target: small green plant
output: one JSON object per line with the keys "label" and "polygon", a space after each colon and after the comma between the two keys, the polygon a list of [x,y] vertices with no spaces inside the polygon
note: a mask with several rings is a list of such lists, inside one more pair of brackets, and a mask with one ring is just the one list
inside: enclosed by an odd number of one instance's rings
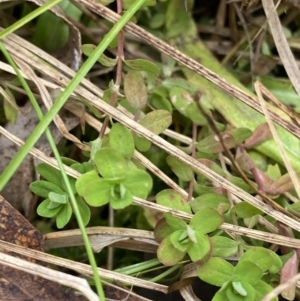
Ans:
{"label": "small green plant", "polygon": [[157,224],[154,230],[156,240],[160,243],[157,254],[159,260],[166,266],[172,266],[185,259],[189,259],[196,264],[199,278],[208,283],[220,287],[220,289],[213,298],[213,301],[259,301],[269,292],[273,289],[268,283],[272,275],[276,275],[282,268],[282,262],[279,256],[274,252],[262,247],[250,247],[240,258],[236,266],[232,265],[226,258],[237,253],[240,243],[224,236],[217,228],[223,223],[225,215],[220,215],[219,210],[222,214],[228,210],[228,201],[225,197],[211,193],[201,196],[189,203],[178,193],[172,190],[164,190],[157,194],[156,199],[157,203],[161,205],[187,213],[192,214],[192,208],[195,213],[192,217],[189,223],[181,218],[175,217],[170,213],[165,213],[163,218]]}
{"label": "small green plant", "polygon": [[[90,216],[90,210],[86,203],[91,206],[97,207],[110,203],[113,209],[121,209],[130,205],[133,200],[133,195],[145,199],[152,188],[152,177],[145,171],[140,169],[131,161],[134,151],[134,145],[133,138],[129,130],[123,125],[117,123],[112,126],[108,141],[102,142],[105,146],[91,154],[93,163],[87,162],[80,164],[77,162],[69,159],[65,159],[65,163],[69,163],[70,167],[83,174],[77,181],[70,177],[70,182],[74,193],[85,225],[89,222]],[[69,221],[72,214],[72,210],[67,191],[61,176],[60,171],[46,164],[40,164],[37,169],[44,180],[34,182],[29,186],[33,192],[46,199],[38,206],[37,211],[39,215],[50,218],[55,217],[57,228],[63,228]],[[85,203],[81,197],[87,202]]]}
{"label": "small green plant", "polygon": [[[271,286],[278,281],[278,275],[287,272],[286,279],[292,277],[291,268],[299,265],[289,260],[283,269],[281,259],[266,247],[253,247],[264,243],[247,235],[236,235],[235,240],[231,239],[221,226],[223,222],[238,227],[262,229],[267,223],[260,224],[261,219],[266,218],[268,223],[277,226],[273,216],[265,216],[266,211],[255,207],[233,190],[196,169],[170,148],[155,145],[143,136],[141,128],[136,133],[125,126],[112,120],[121,120],[102,104],[101,110],[82,96],[84,103],[97,118],[111,118],[111,132],[105,136],[105,125],[101,129],[98,140],[91,142],[90,162],[81,164],[73,161],[68,164],[83,175],[77,180],[69,178],[77,202],[69,201],[69,194],[58,171],[44,164],[37,167],[44,180],[31,183],[31,190],[45,199],[38,207],[39,215],[56,219],[57,227],[63,228],[68,222],[77,203],[85,226],[90,221],[90,207],[97,207],[109,204],[114,209],[122,209],[132,204],[134,197],[146,198],[152,189],[152,177],[133,159],[135,150],[143,152],[146,158],[156,165],[156,171],[164,172],[174,181],[178,180],[178,191],[189,191],[189,202],[174,190],[162,190],[166,186],[158,185],[154,188],[157,204],[164,205],[164,218],[158,221],[153,216],[154,233],[159,245],[156,257],[166,266],[181,265],[180,261],[189,261],[197,269],[199,278],[220,288],[212,301],[256,301],[272,290]],[[126,60],[122,50],[124,40],[121,34],[118,40],[104,38],[103,48],[89,44],[83,45],[81,50],[89,58],[85,68],[78,73],[83,74],[97,61],[107,67],[117,66],[116,80],[110,82],[103,94],[103,100],[112,107],[121,106],[134,116],[133,120],[157,135],[170,128],[164,135],[166,140],[217,174],[248,193],[255,194],[257,186],[273,198],[280,206],[298,216],[300,211],[299,203],[293,203],[282,193],[294,191],[289,174],[281,175],[284,169],[275,164],[282,161],[268,131],[268,127],[260,115],[240,104],[237,100],[213,87],[204,77],[200,77],[183,66],[188,65],[179,58],[183,64],[178,65],[174,59],[163,55],[161,64],[157,55],[153,57],[156,63],[140,59]],[[144,6],[156,5],[155,9],[144,7],[136,16],[139,22],[145,22],[144,27],[173,44],[187,54],[235,85],[240,86],[209,53],[198,39],[198,30],[189,13],[183,10],[181,1],[147,0]],[[51,113],[53,117],[82,79],[76,74],[70,86],[54,104]],[[234,154],[234,159],[250,179],[245,183],[236,167],[222,156],[224,146]],[[291,151],[297,143],[279,129],[285,147]],[[110,58],[104,55],[103,51],[109,44],[112,48],[118,45],[118,57]],[[298,152],[287,153],[294,167],[299,170]],[[135,0],[125,0],[121,11],[126,10]],[[180,217],[176,209],[190,215],[190,220]],[[232,254],[238,258],[236,266],[230,262]],[[193,7],[194,0],[187,0],[188,7]],[[134,214],[130,207],[126,210],[131,218]],[[264,179],[261,187],[256,179]],[[40,129],[46,127],[46,122],[42,122]],[[107,4],[114,0],[102,0]],[[217,131],[212,127],[211,118]],[[180,78],[184,74],[187,79]],[[170,168],[173,173],[170,177]]]}
{"label": "small green plant", "polygon": [[[181,219],[173,216],[171,213],[166,213],[161,221],[158,222],[154,231],[156,239],[161,243],[158,249],[158,257],[161,262],[167,266],[176,264],[188,254],[191,260],[195,262],[209,258],[212,252],[212,244],[208,235],[207,234],[217,229],[223,222],[222,216],[218,214],[218,212],[210,208],[206,208],[197,212],[188,223]],[[175,209],[183,211],[188,213],[192,213],[188,203],[184,202],[179,194],[171,190],[164,190],[157,195],[157,203],[166,205],[168,203]]]}
{"label": "small green plant", "polygon": [[[266,278],[268,274],[276,274],[282,269],[282,262],[278,255],[270,250],[260,247],[253,247],[243,254],[236,266],[221,258],[216,257],[212,257],[207,261],[199,265],[198,266],[198,277],[204,281],[213,285],[221,287],[212,300],[213,301],[259,301],[269,292],[273,289],[270,285],[265,282],[263,278]],[[279,298],[275,298],[272,300],[276,300]]]}
{"label": "small green plant", "polygon": [[142,198],[146,198],[152,187],[152,177],[145,171],[137,168],[135,164],[131,161],[134,151],[134,145],[133,138],[129,130],[124,126],[120,124],[114,124],[109,135],[109,146],[106,146],[97,151],[93,157],[93,161],[95,169],[84,174],[76,181],[76,188],[78,192],[90,206],[101,206],[110,203],[113,209],[121,209],[131,205],[134,196]]}
{"label": "small green plant", "polygon": [[[46,199],[37,207],[37,213],[41,216],[49,218],[55,218],[57,227],[62,228],[68,223],[72,215],[72,208],[64,181],[62,180],[62,176],[60,171],[46,164],[42,163],[37,168],[37,170],[44,180],[36,181],[30,184],[30,189],[36,194]],[[76,179],[69,177],[69,180],[79,208],[83,221],[86,226],[90,219],[90,209],[77,193],[75,186]],[[92,164],[86,163],[80,164],[74,161],[68,159],[68,162],[72,163],[70,167],[80,172],[87,172],[92,168]]]}

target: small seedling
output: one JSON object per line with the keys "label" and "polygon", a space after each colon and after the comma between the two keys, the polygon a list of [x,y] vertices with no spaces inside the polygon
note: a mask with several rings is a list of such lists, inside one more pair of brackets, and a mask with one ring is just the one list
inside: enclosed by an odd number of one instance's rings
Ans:
{"label": "small seedling", "polygon": [[[46,164],[42,163],[37,167],[37,171],[45,179],[31,183],[30,188],[35,194],[45,198],[43,202],[37,207],[37,213],[41,216],[51,218],[56,217],[56,224],[58,228],[63,228],[69,221],[72,215],[72,209],[67,191],[60,171]],[[79,208],[83,221],[86,226],[90,219],[90,209],[77,193],[75,187],[75,178],[68,177]],[[93,167],[87,163],[80,164],[72,160],[72,163],[70,167],[80,172],[86,172]]]}

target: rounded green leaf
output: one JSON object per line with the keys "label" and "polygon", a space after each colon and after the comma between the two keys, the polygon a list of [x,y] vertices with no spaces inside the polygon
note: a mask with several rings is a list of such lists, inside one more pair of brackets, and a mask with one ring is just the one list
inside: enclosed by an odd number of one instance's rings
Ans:
{"label": "rounded green leaf", "polygon": [[243,218],[249,218],[262,213],[263,212],[252,205],[246,202],[241,202],[237,204],[232,208],[232,212],[236,213],[238,217]]}
{"label": "rounded green leaf", "polygon": [[138,151],[142,152],[146,152],[150,149],[152,144],[151,143],[150,141],[140,136],[141,135],[134,134],[133,136],[135,144],[136,147]]}
{"label": "rounded green leaf", "polygon": [[63,182],[61,176],[61,172],[53,167],[44,163],[42,163],[37,166],[37,170],[40,175],[46,180],[54,184],[58,187],[62,189],[63,189]]}
{"label": "rounded green leaf", "polygon": [[150,20],[150,21],[149,25],[151,29],[155,29],[159,28],[163,26],[165,22],[165,14],[161,13],[156,13]]}
{"label": "rounded green leaf", "polygon": [[99,172],[103,178],[117,179],[120,178],[125,175],[128,170],[127,162],[120,152],[114,149],[110,148],[103,148],[96,152],[94,160],[94,162],[96,165]]}
{"label": "rounded green leaf", "polygon": [[211,245],[209,237],[206,235],[205,235],[198,231],[194,231],[196,240],[198,242],[194,243],[191,243],[189,248],[187,251],[192,261],[195,262],[199,261],[203,259],[207,256],[208,256],[211,250]]}
{"label": "rounded green leaf", "polygon": [[196,232],[188,225],[186,227],[187,234],[189,238],[191,241],[192,242],[196,244],[197,244]]}
{"label": "rounded green leaf", "polygon": [[167,189],[160,192],[156,195],[156,203],[167,207],[185,212],[190,214],[192,213],[189,204],[186,199],[183,198],[179,193],[174,190],[171,189]]}
{"label": "rounded green leaf", "polygon": [[[261,280],[259,280],[259,282],[255,285],[256,295],[256,300],[262,300],[264,296],[266,296],[269,292],[273,290],[274,288],[265,282]],[[273,301],[278,301],[278,297],[276,295],[276,297],[271,300]]]}
{"label": "rounded green leaf", "polygon": [[106,138],[102,139],[99,137],[98,137],[94,140],[89,142],[88,144],[89,144],[91,149],[89,154],[86,155],[90,157],[91,162],[94,162],[95,155],[103,146],[103,140]]}
{"label": "rounded green leaf", "polygon": [[134,140],[130,130],[125,126],[119,123],[114,123],[109,134],[109,143],[112,148],[119,151],[125,158],[129,159],[133,156],[134,150]]}
{"label": "rounded green leaf", "polygon": [[48,196],[50,192],[54,192],[62,194],[66,193],[56,185],[50,182],[46,181],[35,181],[30,184],[30,188],[33,193],[44,198],[48,198]]}
{"label": "rounded green leaf", "polygon": [[235,276],[238,276],[238,280],[247,282],[253,285],[255,285],[262,277],[264,272],[263,271],[259,266],[252,262],[242,259],[244,260],[240,260],[235,268],[235,273],[234,271]]}
{"label": "rounded green leaf", "polygon": [[255,290],[249,283],[245,282],[235,282],[234,286],[233,284],[232,284],[226,288],[226,294],[228,299],[232,301],[255,301]]}
{"label": "rounded green leaf", "polygon": [[[228,181],[229,181],[233,184],[237,186],[246,192],[251,193],[255,192],[254,191],[249,185],[245,183],[245,182],[242,178],[230,175],[229,173],[228,176]],[[257,185],[256,183],[251,181],[252,185],[255,187],[257,187]]]}
{"label": "rounded green leaf", "polygon": [[134,196],[145,199],[148,195],[152,188],[153,182],[151,177],[146,171],[138,169],[134,169],[136,170],[131,170],[127,173],[125,178],[122,182],[123,185],[131,192],[132,196]]}
{"label": "rounded green leaf", "polygon": [[[108,57],[104,54],[103,54],[99,57],[98,62],[102,65],[108,67],[112,67],[116,65],[117,63],[117,58],[115,58],[113,59]],[[81,46],[81,48],[82,52],[88,57],[91,55],[96,48],[96,46],[92,44],[85,44]]]}
{"label": "rounded green leaf", "polygon": [[222,214],[228,211],[230,207],[230,204],[227,197],[218,194],[212,193],[208,193],[200,196],[194,199],[190,202],[190,205],[192,209],[195,213],[206,208],[210,208],[215,210],[219,213]]}
{"label": "rounded green leaf", "polygon": [[[70,37],[70,30],[68,24],[61,18],[48,11],[38,17],[35,24],[33,40],[35,41],[35,45],[43,45],[43,49],[44,49],[50,53],[52,53],[56,50],[64,46],[68,41]],[[61,33],[58,36],[57,33],[59,32]]]}
{"label": "rounded green leaf", "polygon": [[90,184],[86,186],[86,188],[81,195],[85,200],[88,205],[95,207],[101,206],[106,204],[110,201],[111,197],[111,191],[112,185],[105,180],[106,179],[100,179],[96,180],[95,180],[90,183]]}
{"label": "rounded green leaf", "polygon": [[127,100],[133,108],[138,109],[142,109],[147,103],[148,92],[143,78],[140,72],[136,71],[130,71],[125,75],[124,80],[124,92]]}
{"label": "rounded green leaf", "polygon": [[72,214],[72,209],[70,204],[68,202],[67,204],[62,206],[60,211],[59,212],[56,217],[56,224],[57,228],[61,229],[62,228],[70,221]]}
{"label": "rounded green leaf", "polygon": [[169,100],[166,98],[162,96],[155,93],[153,93],[150,97],[149,101],[152,106],[156,109],[166,110],[167,111],[171,113],[172,113],[172,105],[171,105]]}
{"label": "rounded green leaf", "polygon": [[197,87],[189,81],[185,79],[181,78],[175,78],[171,77],[169,78],[164,80],[162,83],[163,86],[171,90],[171,89],[176,88],[181,88],[191,92],[194,93],[198,91]]}
{"label": "rounded green leaf", "polygon": [[247,296],[247,292],[240,281],[234,282],[236,281],[232,281],[232,286],[235,292],[239,295],[243,296]]}
{"label": "rounded green leaf", "polygon": [[94,170],[92,170],[80,176],[77,180],[75,186],[77,191],[79,195],[83,196],[86,189],[87,185],[89,185],[92,181],[100,179],[98,173]]}
{"label": "rounded green leaf", "polygon": [[222,289],[220,289],[214,296],[212,300],[213,301],[233,301],[229,299],[228,298],[226,294],[226,290]]}
{"label": "rounded green leaf", "polygon": [[112,67],[116,66],[117,62],[117,58],[110,58],[104,54],[100,54],[102,55],[98,58],[98,62],[102,65],[106,67]]}
{"label": "rounded green leaf", "polygon": [[70,167],[75,170],[82,174],[86,172],[82,164],[81,164],[77,162],[75,163],[73,163]]}
{"label": "rounded green leaf", "polygon": [[188,105],[192,100],[190,93],[184,88],[182,88],[177,86],[170,89],[170,98],[171,102],[176,109],[177,110],[182,114],[185,116],[187,116],[186,109]]}
{"label": "rounded green leaf", "polygon": [[160,72],[160,68],[154,63],[150,61],[142,59],[136,59],[132,60],[125,60],[123,61],[125,65],[136,71],[143,71],[155,74],[157,76],[158,76]]}
{"label": "rounded green leaf", "polygon": [[174,232],[169,236],[171,242],[174,247],[175,248],[181,252],[186,252],[190,246],[191,245],[191,241],[189,239],[185,230],[178,230]]}
{"label": "rounded green leaf", "polygon": [[165,213],[164,216],[167,223],[173,230],[173,231],[178,230],[186,230],[186,227],[187,225],[185,221],[178,217],[173,216],[171,213]]}
{"label": "rounded green leaf", "polygon": [[51,202],[49,199],[45,199],[38,207],[37,209],[37,213],[41,216],[49,218],[51,218],[57,215],[57,214],[60,210],[62,205],[60,205],[54,208],[48,208]]}
{"label": "rounded green leaf", "polygon": [[210,238],[212,245],[212,256],[217,257],[223,257],[223,258],[231,256],[237,253],[238,251],[238,247],[240,243],[235,241],[232,239],[226,237],[220,236],[214,236]]}
{"label": "rounded green leaf", "polygon": [[142,118],[139,122],[140,124],[152,132],[157,135],[161,133],[167,129],[170,125],[172,121],[172,116],[168,111],[164,110],[156,110],[149,113]]}
{"label": "rounded green leaf", "polygon": [[68,166],[70,166],[74,164],[78,164],[78,163],[77,161],[67,157],[61,157],[61,159],[63,163],[64,164]]}
{"label": "rounded green leaf", "polygon": [[70,167],[79,172],[83,174],[88,172],[94,170],[94,168],[91,162],[86,162],[80,163],[76,162],[76,163],[70,165]]}
{"label": "rounded green leaf", "polygon": [[118,210],[118,209],[122,209],[132,204],[132,200],[133,200],[131,192],[127,189],[126,189],[122,196],[114,193],[114,194],[115,195],[111,196],[110,203],[113,209]]}
{"label": "rounded green leaf", "polygon": [[209,260],[202,265],[198,267],[198,275],[200,279],[210,284],[221,287],[222,285],[231,280],[232,277],[234,272],[234,268],[230,263],[223,259],[216,257],[211,257]]}
{"label": "rounded green leaf", "polygon": [[160,242],[168,236],[172,234],[174,231],[174,229],[168,225],[165,218],[163,218],[159,220],[155,226],[154,231],[154,236],[156,240],[156,241]]}
{"label": "rounded green leaf", "polygon": [[169,165],[172,170],[180,180],[189,182],[190,181],[194,179],[194,173],[191,167],[188,166],[184,163],[176,158],[172,156],[168,156],[166,160],[168,165]]}
{"label": "rounded green leaf", "polygon": [[171,266],[177,264],[179,261],[183,259],[186,253],[187,252],[182,252],[176,249],[171,242],[169,237],[166,237],[160,244],[157,251],[157,256],[160,262],[165,265],[167,266]]}
{"label": "rounded green leaf", "polygon": [[237,146],[238,145],[242,143],[252,135],[252,131],[250,129],[246,128],[235,128],[237,129],[233,129],[231,132],[232,135]]}
{"label": "rounded green leaf", "polygon": [[46,207],[49,209],[54,209],[61,206],[63,204],[61,204],[57,202],[50,201],[49,205]]}
{"label": "rounded green leaf", "polygon": [[194,230],[196,230],[200,231],[205,234],[213,231],[217,229],[223,222],[224,221],[222,216],[217,213],[218,212],[213,209],[207,208],[204,208],[203,210],[196,212],[196,213],[192,218],[189,224]]}
{"label": "rounded green leaf", "polygon": [[[224,171],[218,164],[213,161],[206,159],[198,159],[198,161],[218,174],[224,177],[228,175],[224,172]],[[204,177],[200,174],[197,174],[201,177]]]}
{"label": "rounded green leaf", "polygon": [[62,204],[66,204],[69,200],[69,198],[67,194],[65,193],[62,194],[54,192],[50,192],[48,196],[51,202]]}
{"label": "rounded green leaf", "polygon": [[82,198],[77,195],[76,198],[77,203],[80,214],[83,221],[83,224],[86,226],[88,223],[90,219],[91,215],[91,213],[90,209],[87,205],[82,199]]}
{"label": "rounded green leaf", "polygon": [[264,272],[268,270],[273,273],[276,273],[280,271],[282,267],[282,263],[279,256],[275,253],[272,251],[262,247],[253,247],[243,254],[243,255],[240,260],[240,261],[247,260],[245,261],[250,261],[254,263],[260,267],[263,271]]}
{"label": "rounded green leaf", "polygon": [[191,118],[192,122],[198,125],[204,126],[207,122],[206,118],[205,118],[199,110],[196,103],[195,102],[191,102],[186,108],[186,115],[190,120]]}

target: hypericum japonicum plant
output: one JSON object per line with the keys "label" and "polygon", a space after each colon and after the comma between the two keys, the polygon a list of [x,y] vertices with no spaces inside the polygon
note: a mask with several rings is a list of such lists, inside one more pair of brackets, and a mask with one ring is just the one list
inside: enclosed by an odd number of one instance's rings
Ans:
{"label": "hypericum japonicum plant", "polygon": [[[209,208],[205,208],[195,213],[189,222],[178,217],[173,216],[172,213],[165,213],[164,218],[159,221],[154,229],[155,237],[160,243],[158,250],[158,258],[163,264],[169,266],[174,265],[183,259],[188,254],[192,262],[197,262],[203,260],[208,259],[212,253],[212,244],[208,234],[216,230],[223,222],[223,218],[216,210]],[[156,199],[157,203],[163,205],[188,213],[192,214],[189,204],[183,200],[181,196],[176,192],[172,190],[164,190],[157,194]]]}
{"label": "hypericum japonicum plant", "polygon": [[[203,199],[197,198],[190,204],[176,191],[168,189],[157,194],[156,199],[158,204],[166,206],[170,208],[170,212],[164,214],[164,218],[159,220],[154,230],[156,240],[160,243],[157,252],[158,259],[166,266],[172,266],[183,260],[190,260],[195,263],[199,278],[208,283],[220,287],[220,289],[213,298],[213,301],[259,301],[269,292],[273,289],[269,282],[269,278],[277,275],[282,267],[282,262],[279,256],[274,252],[262,247],[256,247],[242,246],[241,242],[235,241],[227,237],[223,231],[217,230],[224,221],[223,216],[215,209],[209,206],[203,206]],[[174,216],[174,209],[187,213],[192,214],[191,206],[195,212],[189,222],[187,220]],[[226,201],[224,197],[215,195],[218,200],[211,202],[211,206],[223,209],[225,208],[221,203],[226,205]],[[243,253],[235,267],[228,259],[229,257],[236,254],[239,250]],[[207,194],[206,200],[214,198],[214,194]]]}
{"label": "hypericum japonicum plant", "polygon": [[109,134],[109,141],[98,150],[92,157],[92,162],[95,168],[91,171],[84,174],[77,180],[76,185],[77,192],[81,195],[90,206],[101,206],[109,203],[115,209],[121,209],[130,205],[133,200],[133,196],[139,197],[145,199],[152,188],[152,178],[146,171],[138,168],[131,160],[134,153],[134,141],[131,132],[123,125],[117,123],[113,125]]}
{"label": "hypericum japonicum plant", "polygon": [[[37,195],[45,199],[38,205],[37,212],[40,216],[56,219],[56,226],[59,228],[63,228],[70,220],[73,212],[66,186],[64,182],[60,171],[49,165],[43,163],[37,166],[37,170],[43,178],[43,180],[36,181],[30,184],[30,189]],[[90,209],[84,201],[78,194],[75,187],[76,178],[68,177],[77,202],[78,207],[85,225],[89,222],[91,214]],[[90,163],[86,162],[81,164],[73,160],[66,158],[62,158],[63,162],[79,172],[84,173],[89,171],[94,168]]]}

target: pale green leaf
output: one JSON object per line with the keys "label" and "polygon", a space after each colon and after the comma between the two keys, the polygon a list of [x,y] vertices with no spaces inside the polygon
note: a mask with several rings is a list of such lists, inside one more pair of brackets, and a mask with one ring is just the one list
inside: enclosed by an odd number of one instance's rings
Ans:
{"label": "pale green leaf", "polygon": [[134,140],[131,131],[125,126],[119,123],[114,123],[109,134],[109,143],[112,148],[119,151],[126,159],[130,159],[133,155],[134,151]]}

